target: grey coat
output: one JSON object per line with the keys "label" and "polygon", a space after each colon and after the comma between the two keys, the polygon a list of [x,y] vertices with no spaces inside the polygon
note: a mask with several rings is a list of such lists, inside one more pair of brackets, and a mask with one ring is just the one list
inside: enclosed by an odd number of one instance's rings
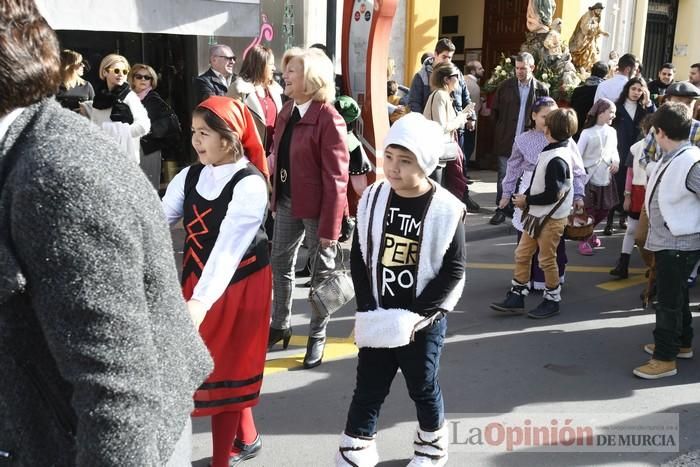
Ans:
{"label": "grey coat", "polygon": [[106,134],[80,116],[62,108],[52,99],[25,108],[0,143],[0,168],[12,154],[17,162],[0,189],[0,370],[0,450],[12,452],[12,459],[0,459],[0,466],[150,466],[165,465],[193,407],[192,394],[212,368],[211,360],[185,309],[177,277],[169,233],[156,193],[140,170]]}

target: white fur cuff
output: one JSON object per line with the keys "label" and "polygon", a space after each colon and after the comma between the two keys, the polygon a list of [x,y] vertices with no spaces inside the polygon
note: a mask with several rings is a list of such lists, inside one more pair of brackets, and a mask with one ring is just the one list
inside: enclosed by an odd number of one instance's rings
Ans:
{"label": "white fur cuff", "polygon": [[356,345],[360,348],[366,347],[373,348],[395,348],[408,345],[416,327],[421,321],[430,319],[405,309],[388,309],[379,308],[375,310],[364,312],[355,312],[355,337]]}

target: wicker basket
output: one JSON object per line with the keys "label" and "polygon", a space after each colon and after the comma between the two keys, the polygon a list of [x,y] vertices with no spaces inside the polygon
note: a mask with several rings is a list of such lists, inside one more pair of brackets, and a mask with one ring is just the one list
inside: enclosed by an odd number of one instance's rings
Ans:
{"label": "wicker basket", "polygon": [[593,218],[590,216],[587,217],[587,221],[585,225],[579,226],[574,226],[574,220],[578,216],[570,215],[566,226],[563,235],[565,239],[572,240],[580,241],[588,239],[593,233],[595,225],[593,223]]}

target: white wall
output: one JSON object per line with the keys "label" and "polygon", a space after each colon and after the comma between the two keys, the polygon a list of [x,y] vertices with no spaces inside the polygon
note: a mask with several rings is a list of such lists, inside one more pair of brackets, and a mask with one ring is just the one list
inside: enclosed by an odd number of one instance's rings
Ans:
{"label": "white wall", "polygon": [[395,72],[392,79],[409,87],[412,77],[405,77],[406,45],[405,41],[407,24],[406,23],[406,0],[399,0],[396,13],[392,25],[389,48],[389,58],[394,58],[395,68]]}

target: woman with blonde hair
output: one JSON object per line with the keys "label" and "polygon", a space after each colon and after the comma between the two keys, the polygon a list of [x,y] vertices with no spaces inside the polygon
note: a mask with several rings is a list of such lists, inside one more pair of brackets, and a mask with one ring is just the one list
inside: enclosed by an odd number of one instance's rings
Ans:
{"label": "woman with blonde hair", "polygon": [[[332,62],[321,50],[292,48],[286,52],[282,60],[285,95],[290,98],[281,109],[275,127],[271,158],[274,176],[272,199],[272,211],[276,213],[271,256],[273,274],[274,304],[268,343],[269,347],[282,340],[285,349],[291,337],[291,306],[297,254],[304,236],[313,259],[312,285],[317,285],[335,266],[336,250],[344,211],[349,173],[349,153],[346,141],[347,130],[345,122],[332,103],[335,99],[334,72]],[[326,327],[330,317],[319,310],[313,310],[306,353],[303,364],[306,369],[321,365],[326,338]]]}
{"label": "woman with blonde hair", "polygon": [[271,151],[274,129],[278,113],[282,107],[281,96],[283,92],[281,86],[274,81],[273,76],[275,69],[275,58],[271,49],[261,45],[257,45],[248,51],[244,58],[239,75],[229,89],[228,96],[239,100],[244,103],[254,117],[257,130],[260,136],[267,155]]}
{"label": "woman with blonde hair", "polygon": [[140,138],[149,133],[151,125],[147,112],[139,98],[130,88],[127,79],[129,72],[129,64],[126,58],[117,54],[109,54],[102,59],[99,69],[99,77],[104,80],[104,87],[99,90],[92,102],[85,102],[81,104],[81,110],[90,120],[116,139],[123,151],[139,164],[140,159]]}
{"label": "woman with blonde hair", "polygon": [[148,117],[151,122],[151,128],[149,133],[140,139],[141,152],[140,159],[140,166],[149,179],[156,190],[160,188],[161,160],[167,152],[175,151],[180,141],[181,131],[179,120],[172,109],[155,90],[158,84],[158,76],[154,69],[147,64],[134,64],[129,74],[129,81],[131,88],[136,94],[147,111]]}
{"label": "woman with blonde hair", "polygon": [[61,85],[55,99],[64,107],[74,111],[79,111],[81,102],[92,100],[96,94],[91,84],[82,78],[86,65],[81,54],[72,50],[66,49],[60,53],[61,65]]}

